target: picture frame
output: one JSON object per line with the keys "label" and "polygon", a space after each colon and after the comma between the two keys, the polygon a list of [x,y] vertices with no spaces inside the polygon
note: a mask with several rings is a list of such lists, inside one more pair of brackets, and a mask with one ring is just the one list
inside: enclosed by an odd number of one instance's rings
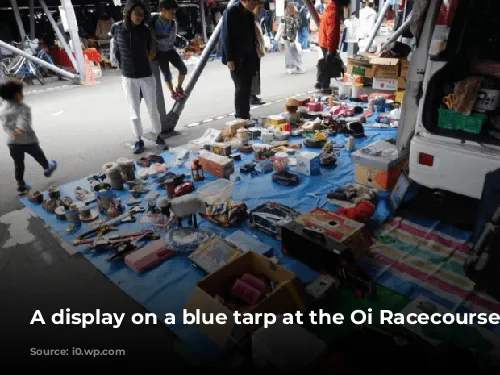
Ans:
{"label": "picture frame", "polygon": [[407,173],[403,170],[402,170],[394,187],[392,191],[389,196],[389,200],[390,208],[394,214],[401,206],[412,184],[412,182]]}

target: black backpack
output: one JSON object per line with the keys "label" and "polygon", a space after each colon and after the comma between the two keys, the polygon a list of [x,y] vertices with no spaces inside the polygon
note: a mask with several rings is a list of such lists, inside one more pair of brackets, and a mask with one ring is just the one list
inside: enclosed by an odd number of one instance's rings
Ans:
{"label": "black backpack", "polygon": [[317,78],[323,77],[334,78],[342,77],[346,70],[344,63],[338,53],[328,55],[326,58],[320,59],[317,64]]}

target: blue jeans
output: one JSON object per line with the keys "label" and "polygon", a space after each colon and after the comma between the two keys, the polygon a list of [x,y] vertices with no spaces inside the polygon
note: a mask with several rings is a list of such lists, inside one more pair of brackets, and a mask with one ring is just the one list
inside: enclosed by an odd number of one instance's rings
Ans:
{"label": "blue jeans", "polygon": [[309,49],[309,28],[307,27],[301,27],[299,31],[298,40],[303,50],[308,49]]}

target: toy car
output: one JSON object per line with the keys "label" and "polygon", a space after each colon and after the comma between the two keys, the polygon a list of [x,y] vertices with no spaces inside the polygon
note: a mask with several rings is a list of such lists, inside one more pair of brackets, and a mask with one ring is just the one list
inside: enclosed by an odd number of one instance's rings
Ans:
{"label": "toy car", "polygon": [[249,217],[250,226],[258,229],[268,234],[276,237],[276,239],[281,240],[281,236],[280,225],[293,219],[299,216],[300,212],[276,202],[267,202],[251,211]]}
{"label": "toy car", "polygon": [[184,182],[177,186],[176,185],[175,192],[175,196],[178,197],[188,194],[195,190],[195,187],[193,182],[187,181],[189,182]]}

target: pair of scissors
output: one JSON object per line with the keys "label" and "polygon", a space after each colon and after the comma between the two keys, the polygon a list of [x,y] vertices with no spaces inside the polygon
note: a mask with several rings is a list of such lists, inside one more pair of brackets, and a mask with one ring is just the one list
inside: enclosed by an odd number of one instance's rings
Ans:
{"label": "pair of scissors", "polygon": [[447,107],[449,109],[453,109],[454,105],[454,98],[455,98],[453,94],[449,94],[443,98],[443,102]]}

